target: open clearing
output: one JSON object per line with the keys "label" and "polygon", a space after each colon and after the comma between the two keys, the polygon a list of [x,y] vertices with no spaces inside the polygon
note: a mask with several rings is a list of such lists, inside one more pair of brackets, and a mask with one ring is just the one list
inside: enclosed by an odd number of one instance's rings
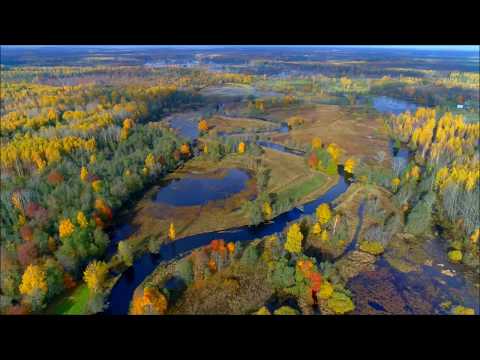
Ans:
{"label": "open clearing", "polygon": [[89,295],[88,287],[84,284],[81,284],[69,293],[61,297],[55,302],[50,305],[47,311],[48,314],[67,315],[84,315],[87,304]]}
{"label": "open clearing", "polygon": [[290,117],[295,116],[299,116],[305,119],[305,124],[300,127],[293,129],[287,133],[271,135],[272,141],[283,144],[291,143],[300,144],[310,144],[313,137],[319,137],[323,143],[337,143],[345,152],[345,156],[350,157],[357,157],[366,160],[373,160],[373,157],[381,150],[388,154],[388,136],[378,130],[383,128],[383,120],[380,118],[363,116],[335,105],[317,105],[294,109],[283,109],[273,110],[270,115],[285,121]]}
{"label": "open clearing", "polygon": [[246,132],[258,130],[272,130],[278,128],[278,125],[268,121],[261,120],[249,118],[236,117],[218,116],[214,116],[207,120],[209,127],[213,130],[217,132],[231,132],[242,131]]}

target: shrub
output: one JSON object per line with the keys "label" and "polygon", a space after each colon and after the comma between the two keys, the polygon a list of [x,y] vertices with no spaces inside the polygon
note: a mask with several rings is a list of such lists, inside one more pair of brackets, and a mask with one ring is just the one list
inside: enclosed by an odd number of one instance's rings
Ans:
{"label": "shrub", "polygon": [[327,281],[323,281],[322,284],[318,293],[319,298],[324,300],[329,299],[332,295],[334,290],[332,285]]}
{"label": "shrub", "polygon": [[453,250],[449,252],[448,253],[448,259],[453,263],[459,263],[462,261],[463,255],[461,251],[459,250]]}
{"label": "shrub", "polygon": [[339,292],[334,292],[330,298],[327,303],[328,308],[333,311],[337,314],[344,314],[352,311],[356,308],[355,307],[352,301],[348,296],[343,293]]}
{"label": "shrub", "polygon": [[473,308],[469,308],[461,306],[455,306],[452,310],[452,314],[457,315],[475,315],[475,312]]}
{"label": "shrub", "polygon": [[385,249],[384,248],[384,247],[380,242],[376,241],[369,241],[365,240],[361,242],[359,247],[361,251],[363,251],[373,255],[379,255],[383,253]]}
{"label": "shrub", "polygon": [[298,311],[288,306],[283,306],[278,309],[274,311],[274,315],[297,315],[299,314]]}
{"label": "shrub", "polygon": [[265,306],[264,306],[257,311],[258,312],[253,313],[253,315],[271,315],[271,314],[267,307]]}

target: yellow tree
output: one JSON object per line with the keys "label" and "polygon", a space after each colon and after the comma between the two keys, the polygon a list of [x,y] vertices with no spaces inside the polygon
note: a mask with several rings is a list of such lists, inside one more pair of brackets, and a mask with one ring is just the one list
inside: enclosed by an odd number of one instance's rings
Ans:
{"label": "yellow tree", "polygon": [[46,275],[39,265],[29,265],[23,274],[21,283],[19,287],[20,292],[22,295],[33,296],[31,297],[38,295],[36,294],[45,295],[48,289],[46,279]]}
{"label": "yellow tree", "polygon": [[171,223],[169,227],[169,230],[168,235],[170,239],[171,240],[175,240],[176,234],[175,228],[173,223]]}
{"label": "yellow tree", "polygon": [[287,233],[287,241],[286,241],[284,246],[287,251],[294,254],[299,254],[302,250],[302,246],[303,234],[301,233],[299,224],[295,223],[289,228],[289,229]]}
{"label": "yellow tree", "polygon": [[420,177],[421,171],[420,167],[416,165],[414,166],[413,166],[410,172],[410,176],[415,179],[418,179]]}
{"label": "yellow tree", "polygon": [[263,207],[263,213],[266,219],[270,219],[272,215],[272,209],[271,205],[268,202],[264,202]]}
{"label": "yellow tree", "polygon": [[59,236],[62,238],[70,236],[73,232],[75,228],[73,224],[69,218],[65,219],[63,219],[60,221],[59,228]]}
{"label": "yellow tree", "polygon": [[324,203],[317,207],[316,212],[317,219],[321,225],[327,224],[331,217],[332,216],[330,208],[328,204]]}
{"label": "yellow tree", "polygon": [[133,126],[133,121],[129,118],[128,118],[123,121],[123,126],[120,133],[120,140],[126,140],[128,137],[129,131]]}
{"label": "yellow tree", "polygon": [[321,230],[321,226],[317,221],[313,227],[313,233],[314,235],[318,235],[321,234],[322,228]]}
{"label": "yellow tree", "polygon": [[96,191],[97,193],[101,191],[102,187],[102,181],[100,180],[96,180],[92,182],[92,187],[95,193]]}
{"label": "yellow tree", "polygon": [[210,129],[209,128],[207,121],[204,119],[203,119],[199,121],[198,126],[198,130],[202,132],[206,132]]}
{"label": "yellow tree", "polygon": [[264,100],[257,99],[256,101],[255,99],[255,106],[258,110],[263,111],[264,111]]}
{"label": "yellow tree", "polygon": [[470,172],[467,177],[466,184],[465,182],[465,187],[467,191],[471,191],[475,188],[477,181],[478,176],[478,172]]}
{"label": "yellow tree", "polygon": [[480,238],[480,228],[477,228],[477,230],[473,232],[471,236],[470,237],[470,241],[474,244],[476,244]]}
{"label": "yellow tree", "polygon": [[348,90],[351,86],[352,84],[352,80],[347,77],[341,77],[340,82],[344,90]]}
{"label": "yellow tree", "polygon": [[311,145],[312,143],[312,148],[314,149],[318,149],[322,147],[322,142],[320,138],[316,137],[315,136],[312,140]]}
{"label": "yellow tree", "polygon": [[16,191],[12,193],[11,200],[13,206],[21,212],[23,212],[24,211],[23,206],[23,199],[19,191]]}
{"label": "yellow tree", "polygon": [[327,151],[331,156],[336,163],[338,163],[338,161],[341,155],[342,151],[339,146],[334,143],[328,144]]}
{"label": "yellow tree", "polygon": [[344,166],[344,170],[349,173],[352,174],[353,174],[354,168],[356,166],[356,162],[355,160],[350,158],[351,159],[346,160]]}
{"label": "yellow tree", "polygon": [[82,181],[86,181],[88,176],[88,171],[86,167],[84,166],[82,166],[80,174],[80,177]]}
{"label": "yellow tree", "polygon": [[238,146],[238,151],[241,155],[242,154],[245,152],[245,144],[244,142],[240,142]]}
{"label": "yellow tree", "polygon": [[131,129],[133,126],[133,120],[129,118],[126,118],[123,122],[123,128],[126,129]]}
{"label": "yellow tree", "polygon": [[399,186],[401,182],[400,178],[397,177],[392,179],[391,183],[393,190],[393,191],[397,191],[398,187]]}
{"label": "yellow tree", "polygon": [[88,221],[83,212],[81,211],[80,210],[77,214],[77,221],[81,228],[86,228],[88,225]]}
{"label": "yellow tree", "polygon": [[145,161],[145,166],[150,169],[154,169],[153,168],[155,165],[155,159],[152,153],[150,153],[146,156]]}
{"label": "yellow tree", "polygon": [[97,292],[101,291],[108,272],[108,265],[102,261],[98,261],[94,260],[94,261],[90,262],[84,272],[84,280],[87,285],[88,289],[93,292]]}
{"label": "yellow tree", "polygon": [[190,156],[190,149],[189,145],[185,143],[186,144],[182,144],[180,150],[181,154],[185,155],[186,156]]}
{"label": "yellow tree", "polygon": [[165,296],[159,291],[155,288],[151,287],[148,287],[143,290],[143,295],[135,295],[132,303],[131,314],[134,315],[161,315],[165,313],[167,309],[168,302]]}

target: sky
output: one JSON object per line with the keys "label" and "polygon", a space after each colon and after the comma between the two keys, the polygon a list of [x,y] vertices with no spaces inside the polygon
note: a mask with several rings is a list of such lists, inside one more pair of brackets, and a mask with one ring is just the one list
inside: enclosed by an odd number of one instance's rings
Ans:
{"label": "sky", "polygon": [[[417,50],[444,51],[446,50],[451,51],[480,51],[480,45],[325,45],[325,47],[350,48],[364,48],[394,49]],[[159,47],[172,48],[179,48],[204,49],[208,49],[226,47],[230,47],[233,45],[75,45],[76,47],[97,48],[110,48],[114,49],[131,48]],[[234,45],[232,46],[245,48],[246,47],[258,48],[273,47],[279,47],[276,45]],[[47,47],[50,45],[20,46],[15,46],[5,46],[12,48],[30,47],[31,48]],[[309,47],[323,47],[323,45],[278,45],[282,47],[296,46]]]}

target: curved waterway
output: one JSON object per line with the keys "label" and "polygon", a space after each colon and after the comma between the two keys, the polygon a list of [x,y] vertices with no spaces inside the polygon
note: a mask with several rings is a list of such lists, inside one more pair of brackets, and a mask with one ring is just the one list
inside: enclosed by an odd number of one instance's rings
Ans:
{"label": "curved waterway", "polygon": [[153,254],[147,253],[135,261],[133,265],[123,273],[111,292],[108,300],[109,306],[105,313],[116,315],[128,314],[129,305],[135,290],[148,275],[152,273],[157,266],[161,263],[183,256],[191,251],[208,244],[215,239],[222,239],[226,242],[235,242],[239,241],[246,242],[282,231],[288,223],[294,221],[307,214],[313,214],[318,206],[323,203],[330,203],[347,190],[349,183],[345,181],[344,175],[340,175],[338,182],[323,195],[316,199],[304,205],[303,212],[296,208],[280,215],[271,221],[260,225],[256,227],[245,226],[222,231],[217,231],[194,235],[176,240],[173,242],[162,245],[158,254]]}

